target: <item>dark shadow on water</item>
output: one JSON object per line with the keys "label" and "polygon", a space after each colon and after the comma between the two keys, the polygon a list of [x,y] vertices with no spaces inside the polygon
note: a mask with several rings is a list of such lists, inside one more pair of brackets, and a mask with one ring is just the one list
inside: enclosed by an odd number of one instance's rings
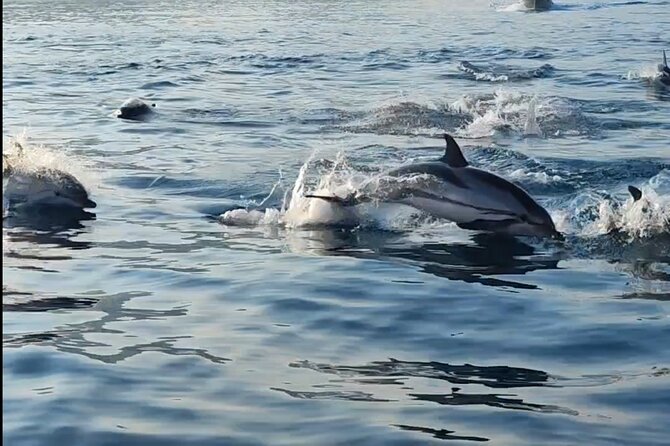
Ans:
{"label": "dark shadow on water", "polygon": [[271,387],[271,390],[283,392],[292,397],[299,399],[322,400],[340,400],[355,401],[378,402],[389,402],[392,400],[384,399],[374,398],[372,394],[358,391],[292,391],[287,389]]}
{"label": "dark shadow on water", "polygon": [[3,312],[9,311],[28,312],[42,312],[56,310],[69,310],[91,308],[98,302],[98,299],[92,298],[55,296],[57,297],[38,297],[32,296],[24,300],[13,299],[13,301],[8,302],[4,299],[9,295],[3,291],[3,303],[2,308]]}
{"label": "dark shadow on water", "polygon": [[434,438],[442,440],[458,440],[467,441],[486,442],[490,440],[490,439],[483,437],[471,436],[453,435],[455,431],[444,429],[434,429],[426,427],[422,427],[406,425],[392,425],[406,431],[412,431],[426,433],[432,435]]}
{"label": "dark shadow on water", "polygon": [[394,359],[386,361],[375,361],[363,366],[356,366],[321,364],[308,361],[301,361],[290,363],[289,367],[311,369],[322,373],[336,375],[342,378],[355,380],[360,383],[363,379],[366,383],[385,384],[389,381],[371,381],[370,378],[396,378],[391,383],[395,385],[404,385],[404,380],[411,378],[425,378],[443,380],[453,384],[478,384],[490,388],[554,387],[558,387],[554,378],[544,371],[516,367],[500,366],[478,366],[469,364],[455,365],[433,361],[427,362],[402,361]]}
{"label": "dark shadow on water", "polygon": [[417,400],[434,402],[443,405],[465,406],[470,405],[483,405],[505,409],[520,410],[547,413],[558,413],[575,416],[580,414],[577,411],[559,406],[528,403],[519,398],[510,398],[509,395],[485,394],[465,394],[455,390],[448,394],[408,394],[412,397]]}
{"label": "dark shadow on water", "polygon": [[534,247],[517,238],[483,233],[473,235],[470,242],[441,243],[437,242],[418,244],[404,242],[402,234],[375,231],[343,231],[322,230],[309,232],[310,251],[329,256],[347,256],[356,258],[367,259],[400,261],[414,265],[422,272],[447,279],[498,287],[507,287],[519,289],[539,289],[536,284],[502,279],[494,276],[509,275],[522,275],[536,270],[557,269],[559,260],[538,255]]}
{"label": "dark shadow on water", "polygon": [[[469,390],[478,385],[488,388],[505,389],[539,387],[555,388],[563,386],[557,384],[558,379],[541,370],[504,366],[479,366],[468,364],[456,365],[432,361],[428,362],[402,361],[394,359],[383,361],[376,361],[362,366],[336,365],[299,361],[288,364],[290,368],[308,369],[336,377],[328,381],[328,386],[344,388],[342,390],[316,391],[301,391],[273,388],[295,398],[304,399],[342,399],[351,401],[396,402],[376,395],[372,392],[365,392],[358,390],[346,390],[346,386],[375,386],[379,393],[386,394],[389,385],[398,387],[406,391],[406,396],[416,401],[424,401],[449,406],[486,406],[502,409],[527,411],[552,414],[556,413],[574,416],[580,415],[576,410],[559,406],[527,402],[513,394],[481,393],[463,393],[460,388],[451,385],[467,385]],[[414,391],[415,384],[426,379],[444,381],[450,388],[450,393],[439,392],[444,386],[430,384],[429,389],[438,388],[438,393],[422,393]],[[326,387],[326,384],[319,384],[312,387]]]}

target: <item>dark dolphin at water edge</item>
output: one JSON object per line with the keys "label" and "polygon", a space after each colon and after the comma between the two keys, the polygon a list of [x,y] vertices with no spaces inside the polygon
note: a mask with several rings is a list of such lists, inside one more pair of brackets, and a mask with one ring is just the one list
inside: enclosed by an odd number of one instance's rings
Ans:
{"label": "dark dolphin at water edge", "polygon": [[670,68],[668,65],[667,58],[665,50],[663,52],[663,64],[660,64],[659,67],[660,74],[658,77],[659,82],[666,86],[670,86]]}
{"label": "dark dolphin at water edge", "polygon": [[528,9],[536,11],[546,11],[552,8],[553,4],[552,0],[523,0],[524,6]]}
{"label": "dark dolphin at water edge", "polygon": [[376,185],[376,191],[369,193],[365,192],[366,184],[360,190],[346,198],[310,194],[305,197],[318,198],[348,206],[374,200],[406,204],[439,218],[443,218],[454,222],[463,229],[478,230],[516,235],[523,235],[547,237],[562,239],[549,213],[532,198],[525,190],[495,174],[470,166],[453,137],[445,133],[446,149],[443,157],[435,161],[407,165],[387,172]]}

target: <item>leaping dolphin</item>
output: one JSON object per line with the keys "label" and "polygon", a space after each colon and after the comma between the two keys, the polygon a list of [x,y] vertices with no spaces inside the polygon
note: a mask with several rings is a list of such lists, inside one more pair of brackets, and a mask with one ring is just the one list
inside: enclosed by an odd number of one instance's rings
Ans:
{"label": "leaping dolphin", "polygon": [[[444,156],[436,161],[406,165],[388,172],[378,182],[365,184],[359,191],[345,198],[310,194],[305,197],[318,198],[350,206],[373,200],[405,204],[437,217],[455,222],[460,228],[518,235],[549,237],[556,239],[563,239],[548,212],[533,199],[525,190],[495,174],[470,166],[453,137],[445,133],[446,149]],[[376,185],[376,191],[369,193],[364,192],[371,185]]]}
{"label": "leaping dolphin", "polygon": [[[9,204],[21,206],[42,206],[63,207],[79,209],[96,208],[96,203],[88,197],[88,193],[82,184],[72,175],[61,170],[43,167],[34,170],[14,168],[7,155],[3,154],[3,180],[7,181],[3,195]],[[18,150],[17,157],[23,156],[23,148],[19,144],[15,143]]]}

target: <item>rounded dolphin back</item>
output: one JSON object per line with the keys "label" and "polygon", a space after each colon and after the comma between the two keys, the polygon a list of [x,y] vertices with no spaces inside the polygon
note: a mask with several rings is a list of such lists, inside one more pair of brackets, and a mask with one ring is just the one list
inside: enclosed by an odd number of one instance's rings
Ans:
{"label": "rounded dolphin back", "polygon": [[130,98],[123,102],[117,111],[117,118],[123,119],[141,121],[149,119],[154,114],[153,108],[157,105],[153,103],[150,105],[138,98]]}

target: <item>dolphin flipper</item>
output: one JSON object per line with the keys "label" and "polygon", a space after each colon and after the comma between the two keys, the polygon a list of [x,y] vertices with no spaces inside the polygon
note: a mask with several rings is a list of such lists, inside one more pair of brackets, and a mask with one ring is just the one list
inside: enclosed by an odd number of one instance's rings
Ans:
{"label": "dolphin flipper", "polygon": [[638,201],[642,197],[642,193],[641,190],[631,185],[629,185],[628,188],[629,193],[630,193],[634,200],[634,202]]}
{"label": "dolphin flipper", "polygon": [[460,168],[468,166],[468,162],[463,155],[461,149],[457,143],[451,135],[445,133],[444,136],[446,143],[446,148],[444,156],[440,160],[445,163],[454,168]]}

